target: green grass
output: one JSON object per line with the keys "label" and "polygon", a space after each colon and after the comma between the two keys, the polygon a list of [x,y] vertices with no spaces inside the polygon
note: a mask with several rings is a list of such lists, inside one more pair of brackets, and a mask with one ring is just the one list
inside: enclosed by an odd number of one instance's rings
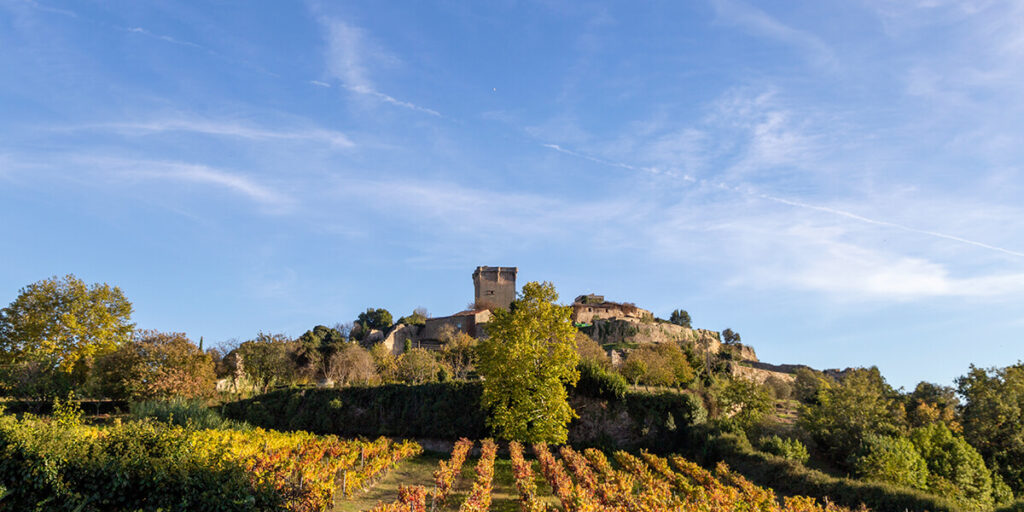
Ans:
{"label": "green grass", "polygon": [[[437,469],[439,460],[447,460],[448,455],[434,452],[425,452],[419,456],[403,461],[384,478],[371,488],[361,491],[343,501],[339,499],[333,512],[353,512],[369,510],[379,502],[390,502],[397,499],[398,485],[422,485],[430,491],[434,488],[432,472]],[[498,512],[514,512],[519,510],[518,499],[518,492],[515,486],[511,460],[499,457],[495,462],[491,510]],[[472,486],[475,475],[474,468],[479,458],[468,458],[444,508],[439,507],[436,511],[456,511],[467,496]],[[550,487],[540,474],[538,465],[534,460],[534,471],[538,488],[538,495],[553,505],[557,503],[557,499],[553,495]]]}

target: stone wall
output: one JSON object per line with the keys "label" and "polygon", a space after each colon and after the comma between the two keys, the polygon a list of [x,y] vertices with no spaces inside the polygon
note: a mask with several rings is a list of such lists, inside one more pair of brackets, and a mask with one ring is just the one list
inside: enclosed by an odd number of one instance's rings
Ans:
{"label": "stone wall", "polygon": [[408,339],[416,346],[416,342],[419,338],[419,333],[424,326],[400,324],[393,327],[383,338],[382,342],[387,349],[394,355],[399,355],[404,352],[405,340]]}
{"label": "stone wall", "polygon": [[632,305],[607,302],[597,304],[576,302],[572,306],[572,321],[576,323],[592,323],[596,320],[603,319],[630,319],[639,321],[645,318],[649,318],[653,319],[653,314],[649,311]]}

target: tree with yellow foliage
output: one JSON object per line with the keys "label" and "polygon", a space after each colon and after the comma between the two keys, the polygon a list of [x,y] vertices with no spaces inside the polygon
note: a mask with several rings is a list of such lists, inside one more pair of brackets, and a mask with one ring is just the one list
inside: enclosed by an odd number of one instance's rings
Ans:
{"label": "tree with yellow foliage", "polygon": [[578,364],[579,360],[575,341],[576,329],[571,320],[571,307],[555,304],[558,297],[553,284],[532,282],[526,284],[509,309],[496,308],[487,327],[488,337],[479,344],[478,372],[483,379],[482,405],[489,411],[488,424],[497,434],[507,439],[525,442],[541,442],[564,443],[568,435],[567,424],[577,415],[568,403],[566,386],[574,385],[579,378]]}

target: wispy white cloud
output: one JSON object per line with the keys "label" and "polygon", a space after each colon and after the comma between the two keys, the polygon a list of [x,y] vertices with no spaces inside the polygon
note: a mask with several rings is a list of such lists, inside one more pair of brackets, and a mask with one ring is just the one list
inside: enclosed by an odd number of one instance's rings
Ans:
{"label": "wispy white cloud", "polygon": [[811,33],[793,28],[783,23],[756,7],[737,0],[710,0],[720,21],[737,25],[746,29],[760,36],[776,40],[799,48],[813,60],[817,65],[834,65],[837,61],[831,48],[819,38]]}
{"label": "wispy white cloud", "polygon": [[169,36],[160,34],[156,34],[140,27],[128,27],[123,29],[130,33],[133,33],[156,39],[173,44],[197,48],[201,49],[205,49],[204,47],[198,44],[187,41],[185,41]]}
{"label": "wispy white cloud", "polygon": [[[856,221],[862,223],[914,233],[984,249],[1016,257],[1024,258],[1024,252],[1010,249],[955,235],[932,230],[918,228],[894,222],[871,218],[841,209],[832,207],[819,205],[797,200],[789,199],[761,192],[755,187],[746,183],[734,183],[704,179],[698,180],[689,176],[683,176],[687,182],[697,182],[734,193],[762,199],[780,204],[823,213]],[[591,161],[603,165],[635,171],[651,173],[659,173],[656,169],[637,166],[624,163],[605,160],[594,156],[563,148],[553,144],[543,144],[543,146],[573,156]]]}
{"label": "wispy white cloud", "polygon": [[396,98],[377,89],[370,77],[367,60],[376,61],[395,62],[394,58],[373,44],[368,43],[366,35],[362,29],[337,19],[322,19],[321,22],[327,31],[328,47],[327,61],[329,73],[340,81],[345,89],[357,94],[379,100],[389,104],[439,117],[442,116],[438,111]]}
{"label": "wispy white cloud", "polygon": [[[786,288],[819,292],[845,300],[884,300],[907,301],[943,297],[1001,299],[1024,296],[1024,272],[992,270],[975,275],[955,276],[948,266],[924,258],[907,256],[842,241],[845,230],[805,224],[791,225],[787,226],[773,226],[774,239],[753,237],[747,241],[755,247],[740,245],[740,250],[753,250],[765,257],[758,266],[735,277],[731,284],[754,288]],[[779,220],[756,221],[750,218],[752,225],[763,226]]]}
{"label": "wispy white cloud", "polygon": [[135,182],[156,181],[169,181],[207,185],[245,198],[256,203],[270,213],[287,213],[295,203],[291,196],[277,187],[266,184],[251,175],[201,164],[167,160],[155,160],[91,154],[47,154],[45,158],[20,156],[14,159],[16,168],[31,171],[31,178],[51,181],[58,178],[68,179],[79,183],[115,187]]}
{"label": "wispy white cloud", "polygon": [[343,133],[331,130],[315,129],[271,130],[230,121],[221,121],[182,117],[150,121],[96,124],[62,129],[106,129],[129,134],[175,132],[187,132],[219,136],[258,140],[280,140],[304,142],[318,142],[341,148],[350,148],[355,146],[351,139]]}
{"label": "wispy white cloud", "polygon": [[317,80],[312,80],[308,82],[312,85],[313,85],[326,88],[330,88],[331,86],[330,84]]}
{"label": "wispy white cloud", "polygon": [[121,176],[134,179],[152,179],[178,181],[209,185],[225,189],[233,193],[240,195],[276,211],[282,211],[288,208],[293,202],[289,196],[276,189],[258,182],[254,179],[241,173],[226,171],[204,165],[176,162],[136,160],[104,159],[108,166],[112,165]]}
{"label": "wispy white cloud", "polygon": [[77,18],[79,17],[77,13],[71,10],[53,7],[33,0],[22,0],[24,5],[27,5],[33,8],[41,11],[48,12],[65,16]]}
{"label": "wispy white cloud", "polygon": [[614,245],[629,237],[630,233],[624,227],[648,214],[649,208],[627,197],[574,201],[552,195],[506,191],[466,186],[458,183],[442,181],[347,179],[336,188],[363,210],[372,210],[385,217],[403,219],[401,223],[428,226],[431,237],[441,244],[449,244],[466,243],[478,245],[478,240],[499,240],[505,244],[511,240],[530,245],[565,239],[577,230],[576,226],[583,224],[593,227],[588,232],[595,236],[591,244],[608,243]]}

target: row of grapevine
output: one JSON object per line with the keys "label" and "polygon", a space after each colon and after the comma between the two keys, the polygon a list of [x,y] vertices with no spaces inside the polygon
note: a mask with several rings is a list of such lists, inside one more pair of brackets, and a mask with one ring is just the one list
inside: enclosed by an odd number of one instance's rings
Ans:
{"label": "row of grapevine", "polygon": [[[807,497],[786,497],[780,501],[772,490],[757,486],[721,462],[712,472],[680,456],[667,459],[644,451],[638,456],[622,451],[614,452],[614,466],[601,450],[587,449],[581,453],[568,446],[559,447],[557,458],[545,443],[538,443],[532,447],[541,472],[565,512],[670,512],[850,512],[845,509]],[[547,512],[552,509],[539,495],[531,461],[526,460],[521,443],[513,442],[508,444],[521,512]],[[490,440],[484,440],[473,486],[459,510],[463,512],[484,512],[490,509],[496,445]],[[451,493],[458,470],[472,443],[462,439],[456,446],[449,461],[441,463],[434,476],[437,487],[431,495],[447,497]],[[418,488],[403,488],[396,502],[374,508],[372,512],[418,512],[424,510],[426,489]],[[443,504],[443,499],[433,505]]]}
{"label": "row of grapevine", "polygon": [[319,436],[303,432],[276,432],[257,428],[249,431],[225,430],[202,430],[192,433],[191,440],[196,447],[222,460],[242,465],[251,476],[254,482],[270,484],[285,497],[289,510],[302,511],[319,511],[328,509],[334,503],[336,491],[341,491],[342,496],[351,494],[353,490],[369,485],[399,461],[422,452],[418,444],[406,441],[397,444],[383,437],[373,441],[341,440],[334,436]]}
{"label": "row of grapevine", "polygon": [[520,507],[523,512],[547,512],[548,508],[546,504],[538,499],[537,494],[537,488],[534,475],[531,464],[524,457],[522,444],[512,441],[509,445],[510,454],[516,486],[520,496]]}
{"label": "row of grapevine", "polygon": [[371,512],[427,512],[426,501],[427,492],[425,487],[417,485],[415,486],[405,486],[403,485],[398,488],[399,497],[396,501],[389,503],[380,503],[369,511]]}
{"label": "row of grapevine", "polygon": [[481,442],[481,456],[475,469],[476,477],[469,495],[460,508],[460,512],[486,512],[490,508],[494,467],[497,450],[497,445],[490,439],[486,439]]}
{"label": "row of grapevine", "polygon": [[433,503],[435,507],[444,504],[454,485],[455,480],[459,474],[466,458],[474,442],[462,437],[455,444],[450,459],[439,463],[439,467],[434,473],[435,489],[431,494]]}

